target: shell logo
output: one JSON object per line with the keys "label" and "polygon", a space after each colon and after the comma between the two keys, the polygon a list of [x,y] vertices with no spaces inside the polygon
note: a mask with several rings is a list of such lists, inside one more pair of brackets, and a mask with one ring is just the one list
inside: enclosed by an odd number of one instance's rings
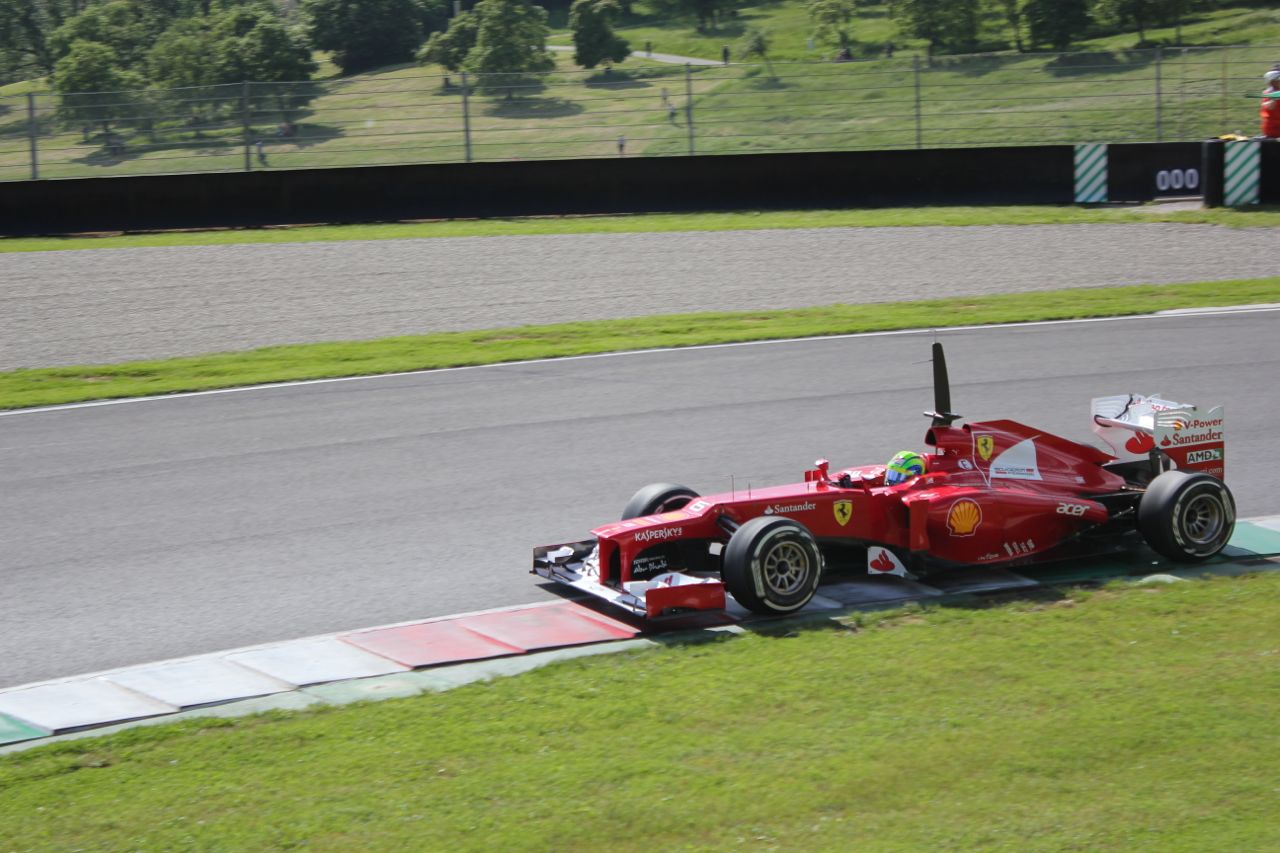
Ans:
{"label": "shell logo", "polygon": [[973,500],[965,498],[953,503],[947,515],[946,524],[949,531],[953,536],[972,536],[983,520],[980,505]]}

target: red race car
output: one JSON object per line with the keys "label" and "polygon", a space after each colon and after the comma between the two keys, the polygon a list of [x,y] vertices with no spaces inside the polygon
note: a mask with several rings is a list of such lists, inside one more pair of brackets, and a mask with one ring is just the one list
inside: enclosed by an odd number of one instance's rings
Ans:
{"label": "red race car", "polygon": [[1109,450],[1081,444],[1011,420],[993,420],[955,425],[942,346],[933,344],[934,408],[924,442],[934,449],[929,455],[900,454],[888,465],[868,465],[831,472],[827,460],[818,460],[799,483],[703,496],[681,485],[653,484],[640,489],[625,506],[621,520],[595,528],[590,539],[534,549],[533,573],[593,594],[638,615],[652,618],[724,607],[726,589],[743,607],[760,614],[783,614],[801,609],[815,594],[826,566],[852,562],[874,575],[917,576],[972,566],[1023,565],[1087,553],[1089,544],[1138,532],[1155,551],[1177,561],[1200,561],[1217,554],[1232,537],[1236,506],[1224,478],[1224,426],[1221,406],[1203,409],[1154,397],[1124,395],[1093,400],[1093,430]]}

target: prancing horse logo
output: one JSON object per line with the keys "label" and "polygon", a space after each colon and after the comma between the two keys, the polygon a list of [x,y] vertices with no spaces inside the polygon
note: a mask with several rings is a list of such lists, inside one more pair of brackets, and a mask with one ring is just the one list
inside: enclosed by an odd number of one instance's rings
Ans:
{"label": "prancing horse logo", "polygon": [[833,505],[833,510],[835,518],[840,526],[846,526],[851,519],[852,515],[852,502],[848,500],[838,500]]}
{"label": "prancing horse logo", "polygon": [[981,434],[975,436],[977,452],[983,461],[989,461],[994,451],[994,436],[987,434]]}

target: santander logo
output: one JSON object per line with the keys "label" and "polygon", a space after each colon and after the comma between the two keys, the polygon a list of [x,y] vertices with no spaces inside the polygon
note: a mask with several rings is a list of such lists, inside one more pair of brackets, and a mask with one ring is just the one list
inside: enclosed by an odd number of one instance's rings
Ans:
{"label": "santander logo", "polygon": [[882,572],[892,571],[895,567],[892,561],[888,558],[887,553],[882,551],[877,557],[868,564],[871,569]]}
{"label": "santander logo", "polygon": [[1124,446],[1129,452],[1137,454],[1146,453],[1153,449],[1155,445],[1153,437],[1145,433],[1135,433],[1131,438],[1126,441]]}

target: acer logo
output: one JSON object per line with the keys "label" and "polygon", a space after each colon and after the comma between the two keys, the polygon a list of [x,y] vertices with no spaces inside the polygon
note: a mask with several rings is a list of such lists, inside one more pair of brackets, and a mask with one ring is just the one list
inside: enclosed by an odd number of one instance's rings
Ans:
{"label": "acer logo", "polygon": [[657,540],[665,540],[683,535],[683,527],[674,527],[668,528],[648,529],[639,531],[635,537],[635,541],[640,542],[647,542]]}
{"label": "acer logo", "polygon": [[1079,517],[1084,515],[1087,511],[1088,507],[1085,505],[1070,503],[1058,503],[1055,513],[1073,517]]}

